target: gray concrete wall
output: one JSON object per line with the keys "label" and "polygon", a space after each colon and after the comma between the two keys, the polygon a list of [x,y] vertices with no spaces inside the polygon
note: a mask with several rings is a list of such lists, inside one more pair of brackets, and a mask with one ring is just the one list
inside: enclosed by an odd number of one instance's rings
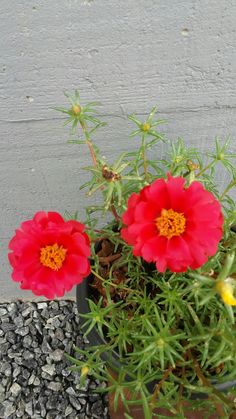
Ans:
{"label": "gray concrete wall", "polygon": [[190,143],[208,150],[216,135],[226,137],[229,133],[235,139],[236,121],[235,74],[236,62],[236,0],[230,0],[18,0],[0,0],[0,139],[0,194],[1,300],[25,296],[31,298],[31,293],[19,291],[17,284],[11,282],[9,269],[6,257],[8,240],[21,221],[30,217],[39,209],[65,211],[81,210],[84,203],[83,192],[79,192],[79,184],[87,178],[80,166],[89,162],[86,150],[82,147],[66,144],[68,131],[62,127],[63,117],[52,110],[53,106],[66,104],[62,90],[80,89],[83,100],[100,100],[103,104],[101,111],[109,125],[100,132],[97,139],[107,157],[115,155],[122,149],[127,149],[127,134],[130,128],[123,116],[134,111],[143,115],[156,103],[162,116],[170,121],[164,129],[170,138],[183,137]]}

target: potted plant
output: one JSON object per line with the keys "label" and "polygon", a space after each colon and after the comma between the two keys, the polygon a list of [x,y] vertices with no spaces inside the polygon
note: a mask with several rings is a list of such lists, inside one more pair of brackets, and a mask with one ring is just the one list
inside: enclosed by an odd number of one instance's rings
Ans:
{"label": "potted plant", "polygon": [[[91,138],[104,124],[98,119],[95,102],[82,106],[77,90],[74,96],[68,95],[70,108],[56,108],[67,116],[67,123],[71,123],[74,137],[70,142],[87,146],[91,156],[92,165],[86,168],[91,174],[91,179],[82,186],[89,196],[97,192],[102,197],[98,205],[86,206],[86,219],[82,225],[77,218],[66,220],[56,213],[38,212],[33,219],[22,224],[9,244],[9,259],[13,269],[13,280],[21,282],[22,289],[30,289],[37,295],[43,295],[49,298],[60,297],[76,284],[78,309],[82,319],[85,335],[89,338],[90,346],[84,350],[75,347],[75,357],[70,357],[75,368],[81,370],[81,383],[89,373],[109,384],[100,391],[109,391],[111,416],[125,418],[180,417],[208,417],[229,417],[235,411],[234,390],[236,383],[236,336],[234,310],[236,299],[234,295],[236,267],[235,205],[230,193],[236,182],[236,174],[233,161],[236,155],[228,151],[229,140],[222,144],[218,139],[207,158],[196,149],[186,147],[181,139],[170,143],[159,130],[159,125],[166,121],[156,119],[156,108],[152,109],[147,118],[141,122],[134,114],[128,117],[135,127],[129,137],[137,143],[137,151],[123,152],[112,165],[108,164]],[[226,170],[231,178],[221,193],[214,178],[218,170]],[[164,157],[160,157],[159,142],[165,143]]]}

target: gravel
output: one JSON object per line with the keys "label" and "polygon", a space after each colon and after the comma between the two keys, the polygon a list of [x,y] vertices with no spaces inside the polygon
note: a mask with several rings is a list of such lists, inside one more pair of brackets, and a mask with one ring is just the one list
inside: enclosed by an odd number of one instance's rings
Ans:
{"label": "gravel", "polygon": [[100,383],[95,380],[88,378],[81,389],[79,385],[80,376],[78,372],[73,372],[67,367],[71,365],[64,355],[65,352],[73,355],[73,344],[83,349],[86,345],[79,327],[79,319],[74,301],[63,301],[37,302],[24,302],[20,301],[0,304],[0,419],[65,419],[109,419],[106,396],[96,392],[96,388],[105,386],[105,383]]}

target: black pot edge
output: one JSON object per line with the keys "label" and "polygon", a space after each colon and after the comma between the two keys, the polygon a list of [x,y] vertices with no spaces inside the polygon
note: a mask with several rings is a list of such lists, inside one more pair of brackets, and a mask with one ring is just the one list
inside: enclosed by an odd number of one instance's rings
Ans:
{"label": "black pot edge", "polygon": [[[81,282],[83,283],[78,284],[76,288],[76,295],[77,309],[79,314],[86,314],[90,311],[88,302],[89,296],[89,283],[93,278],[93,274],[91,274]],[[104,353],[101,356],[102,360],[110,366],[113,371],[118,371],[122,370],[122,365],[119,361],[119,356],[114,350],[111,357]],[[95,327],[86,335],[88,339],[91,346],[95,346],[102,345],[106,344],[106,340],[102,338]],[[217,384],[217,380],[215,379],[211,381],[217,391],[225,392],[231,388],[236,387],[236,380],[226,381],[222,383]],[[192,400],[197,399],[204,399],[208,397],[208,395],[202,392],[195,392],[197,393],[192,393],[191,398]],[[148,382],[147,387],[151,395],[157,382],[153,381],[149,383]],[[126,376],[127,381],[131,381],[132,377]],[[81,316],[82,325],[86,320]]]}
{"label": "black pot edge", "polygon": [[[91,274],[86,278],[85,278],[83,282],[78,285],[77,284],[76,293],[77,309],[79,314],[87,314],[90,310],[88,302],[89,294],[89,284],[93,278],[93,274]],[[101,337],[96,328],[93,328],[86,336],[91,346],[106,345],[106,340]],[[121,364],[119,361],[119,355],[114,351],[111,358],[105,353],[101,354],[102,360],[108,363],[111,367],[115,367],[114,370],[120,370]],[[85,324],[85,319],[81,316],[80,318],[83,326],[84,322]]]}

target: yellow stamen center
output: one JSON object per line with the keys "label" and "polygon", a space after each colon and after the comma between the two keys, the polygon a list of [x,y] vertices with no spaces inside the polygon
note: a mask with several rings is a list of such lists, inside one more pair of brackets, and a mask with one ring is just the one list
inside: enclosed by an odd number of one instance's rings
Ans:
{"label": "yellow stamen center", "polygon": [[159,231],[159,234],[168,238],[169,239],[173,237],[174,236],[178,236],[182,234],[185,230],[186,224],[186,219],[184,215],[185,214],[179,213],[171,209],[168,210],[164,209],[161,212],[161,216],[156,219],[156,225]]}
{"label": "yellow stamen center", "polygon": [[40,249],[40,260],[41,264],[53,270],[57,271],[61,268],[66,257],[67,249],[64,249],[63,246],[59,246],[56,242],[55,244],[47,246],[44,247]]}

